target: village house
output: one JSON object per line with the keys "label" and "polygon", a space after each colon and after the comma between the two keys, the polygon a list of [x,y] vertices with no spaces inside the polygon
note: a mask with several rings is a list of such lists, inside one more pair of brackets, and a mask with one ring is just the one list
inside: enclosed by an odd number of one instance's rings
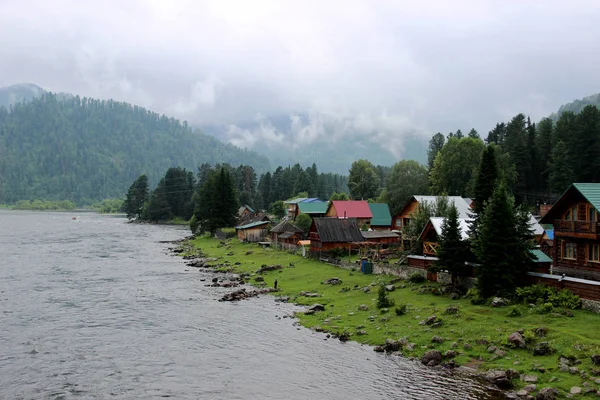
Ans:
{"label": "village house", "polygon": [[317,198],[296,198],[291,200],[283,201],[287,208],[286,213],[286,217],[289,219],[295,219],[299,212],[299,203],[327,203]]}
{"label": "village house", "polygon": [[270,233],[271,241],[273,247],[288,250],[294,250],[298,247],[298,242],[303,239],[303,230],[295,225],[288,221],[283,221],[271,229]]}
{"label": "village house", "polygon": [[[417,209],[419,205],[426,202],[431,205],[435,205],[440,196],[413,195],[410,199],[399,212],[393,216],[393,225],[391,229],[401,231],[403,227],[409,224],[413,214]],[[472,200],[467,198],[463,198],[459,196],[447,196],[449,203],[454,203],[458,211],[459,218],[470,218]]]}
{"label": "village house", "polygon": [[340,219],[345,219],[350,218],[355,219],[360,229],[364,226],[369,227],[373,215],[368,202],[363,200],[359,201],[349,200],[335,200],[330,202],[329,206],[326,213],[326,217],[332,217]]}
{"label": "village house", "polygon": [[542,218],[540,222],[546,224],[553,224],[553,233],[554,237],[552,249],[553,268],[552,273],[559,275],[564,274],[569,277],[600,281],[600,230],[597,207],[600,207],[600,183],[573,183],[554,205]]}
{"label": "village house", "polygon": [[256,214],[258,215],[248,217],[243,220],[235,227],[237,236],[240,241],[249,242],[259,242],[264,240],[267,235],[267,231],[270,225],[270,221],[267,215],[263,213]]}
{"label": "village house", "polygon": [[368,205],[372,214],[372,218],[370,224],[371,229],[376,230],[392,230],[392,219],[388,204],[386,203],[368,203]]}
{"label": "village house", "polygon": [[308,215],[312,218],[324,217],[327,211],[328,206],[328,202],[315,201],[313,202],[304,202],[298,203],[297,212],[294,218],[297,217],[298,214],[303,213]]}
{"label": "village house", "polygon": [[256,213],[255,212],[252,208],[247,205],[244,205],[238,209],[238,218],[240,221],[244,219],[254,215]]}
{"label": "village house", "polygon": [[311,252],[327,252],[336,249],[342,249],[347,250],[349,254],[353,246],[359,246],[364,240],[360,230],[356,219],[352,218],[343,219],[333,218],[314,218],[309,232],[309,236],[311,248]]}
{"label": "village house", "polygon": [[400,235],[396,233],[391,231],[381,230],[372,230],[370,231],[361,231],[361,235],[362,235],[365,241],[374,246],[382,246],[386,247],[390,245],[395,245],[400,243]]}

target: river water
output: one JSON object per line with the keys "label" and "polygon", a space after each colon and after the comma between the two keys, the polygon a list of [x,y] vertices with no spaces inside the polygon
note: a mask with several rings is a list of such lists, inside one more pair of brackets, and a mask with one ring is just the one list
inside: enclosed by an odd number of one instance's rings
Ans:
{"label": "river water", "polygon": [[447,375],[402,358],[377,354],[368,346],[340,342],[297,326],[292,318],[277,318],[292,311],[294,306],[275,303],[272,297],[265,296],[236,303],[223,303],[216,301],[227,289],[205,287],[203,280],[211,277],[186,266],[181,259],[167,254],[168,244],[160,242],[182,238],[189,231],[178,227],[129,224],[123,218],[80,212],[77,220],[72,220],[73,213],[41,213],[0,210],[0,399],[152,399],[156,398],[201,399],[490,399],[484,387],[467,378]]}

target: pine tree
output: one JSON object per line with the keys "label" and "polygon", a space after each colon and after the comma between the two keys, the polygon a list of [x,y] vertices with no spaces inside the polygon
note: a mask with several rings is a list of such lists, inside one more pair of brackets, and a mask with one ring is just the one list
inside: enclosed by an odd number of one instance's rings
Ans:
{"label": "pine tree", "polygon": [[123,205],[123,208],[127,215],[128,219],[136,218],[141,219],[144,203],[147,202],[149,197],[148,180],[147,176],[144,174],[137,178],[128,190],[125,201]]}
{"label": "pine tree", "polygon": [[549,180],[549,188],[555,193],[563,193],[574,181],[575,175],[571,166],[572,160],[568,152],[566,144],[561,140],[556,143],[552,152],[551,156]]}
{"label": "pine tree", "polygon": [[434,160],[438,153],[443,148],[445,143],[445,139],[444,135],[438,132],[431,138],[427,152],[428,162],[428,170],[431,171],[433,167]]}
{"label": "pine tree", "polygon": [[458,217],[458,211],[453,202],[449,207],[447,216],[442,227],[442,234],[438,241],[439,245],[437,252],[438,259],[437,264],[437,268],[445,268],[451,274],[452,280],[452,286],[458,287],[458,278],[468,275],[470,267],[466,266],[466,246],[462,238]]}
{"label": "pine tree", "polygon": [[468,138],[469,137],[476,139],[481,139],[480,136],[477,131],[473,128],[472,128],[468,134]]}
{"label": "pine tree", "polygon": [[473,199],[474,203],[473,210],[476,215],[482,214],[487,200],[492,197],[497,183],[498,176],[498,172],[496,154],[496,149],[495,145],[488,145],[483,152],[475,186]]}
{"label": "pine tree", "polygon": [[497,188],[485,208],[482,221],[479,226],[479,234],[473,241],[472,249],[481,265],[477,270],[479,291],[484,298],[499,294],[507,294],[520,284],[525,274],[531,267],[531,257],[529,250],[533,244],[530,238],[530,230],[528,223],[523,214],[516,211],[514,207],[514,198],[509,197],[505,185],[501,184]]}

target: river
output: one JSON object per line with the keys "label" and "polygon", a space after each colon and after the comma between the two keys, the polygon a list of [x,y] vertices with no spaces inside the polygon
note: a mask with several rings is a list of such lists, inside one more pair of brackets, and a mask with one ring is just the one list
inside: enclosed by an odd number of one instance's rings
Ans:
{"label": "river", "polygon": [[448,375],[403,358],[378,354],[367,346],[324,339],[324,335],[296,326],[292,318],[280,318],[294,309],[292,305],[275,303],[269,295],[232,304],[216,301],[227,289],[204,287],[207,274],[185,266],[180,258],[168,254],[166,241],[181,238],[189,233],[182,227],[129,224],[122,218],[91,213],[43,213],[0,210],[0,399],[150,399],[159,398],[192,399],[485,399],[491,397],[481,385],[465,377]]}

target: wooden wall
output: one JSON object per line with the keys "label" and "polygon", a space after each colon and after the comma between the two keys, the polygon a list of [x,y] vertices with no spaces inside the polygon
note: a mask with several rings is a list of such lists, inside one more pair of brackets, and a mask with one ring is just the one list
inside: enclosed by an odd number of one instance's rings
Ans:
{"label": "wooden wall", "polygon": [[565,259],[561,259],[561,253],[562,249],[561,242],[562,238],[554,240],[553,253],[553,257],[554,262],[553,273],[557,275],[565,274],[565,275],[577,278],[596,280],[600,280],[600,263],[596,263],[587,261],[587,244],[597,243],[598,242],[583,239],[565,238],[568,242],[572,242],[576,244],[576,260]]}
{"label": "wooden wall", "polygon": [[239,240],[249,242],[256,242],[263,241],[267,234],[267,230],[266,226],[258,226],[260,227],[255,227],[247,229],[237,229],[237,235]]}

